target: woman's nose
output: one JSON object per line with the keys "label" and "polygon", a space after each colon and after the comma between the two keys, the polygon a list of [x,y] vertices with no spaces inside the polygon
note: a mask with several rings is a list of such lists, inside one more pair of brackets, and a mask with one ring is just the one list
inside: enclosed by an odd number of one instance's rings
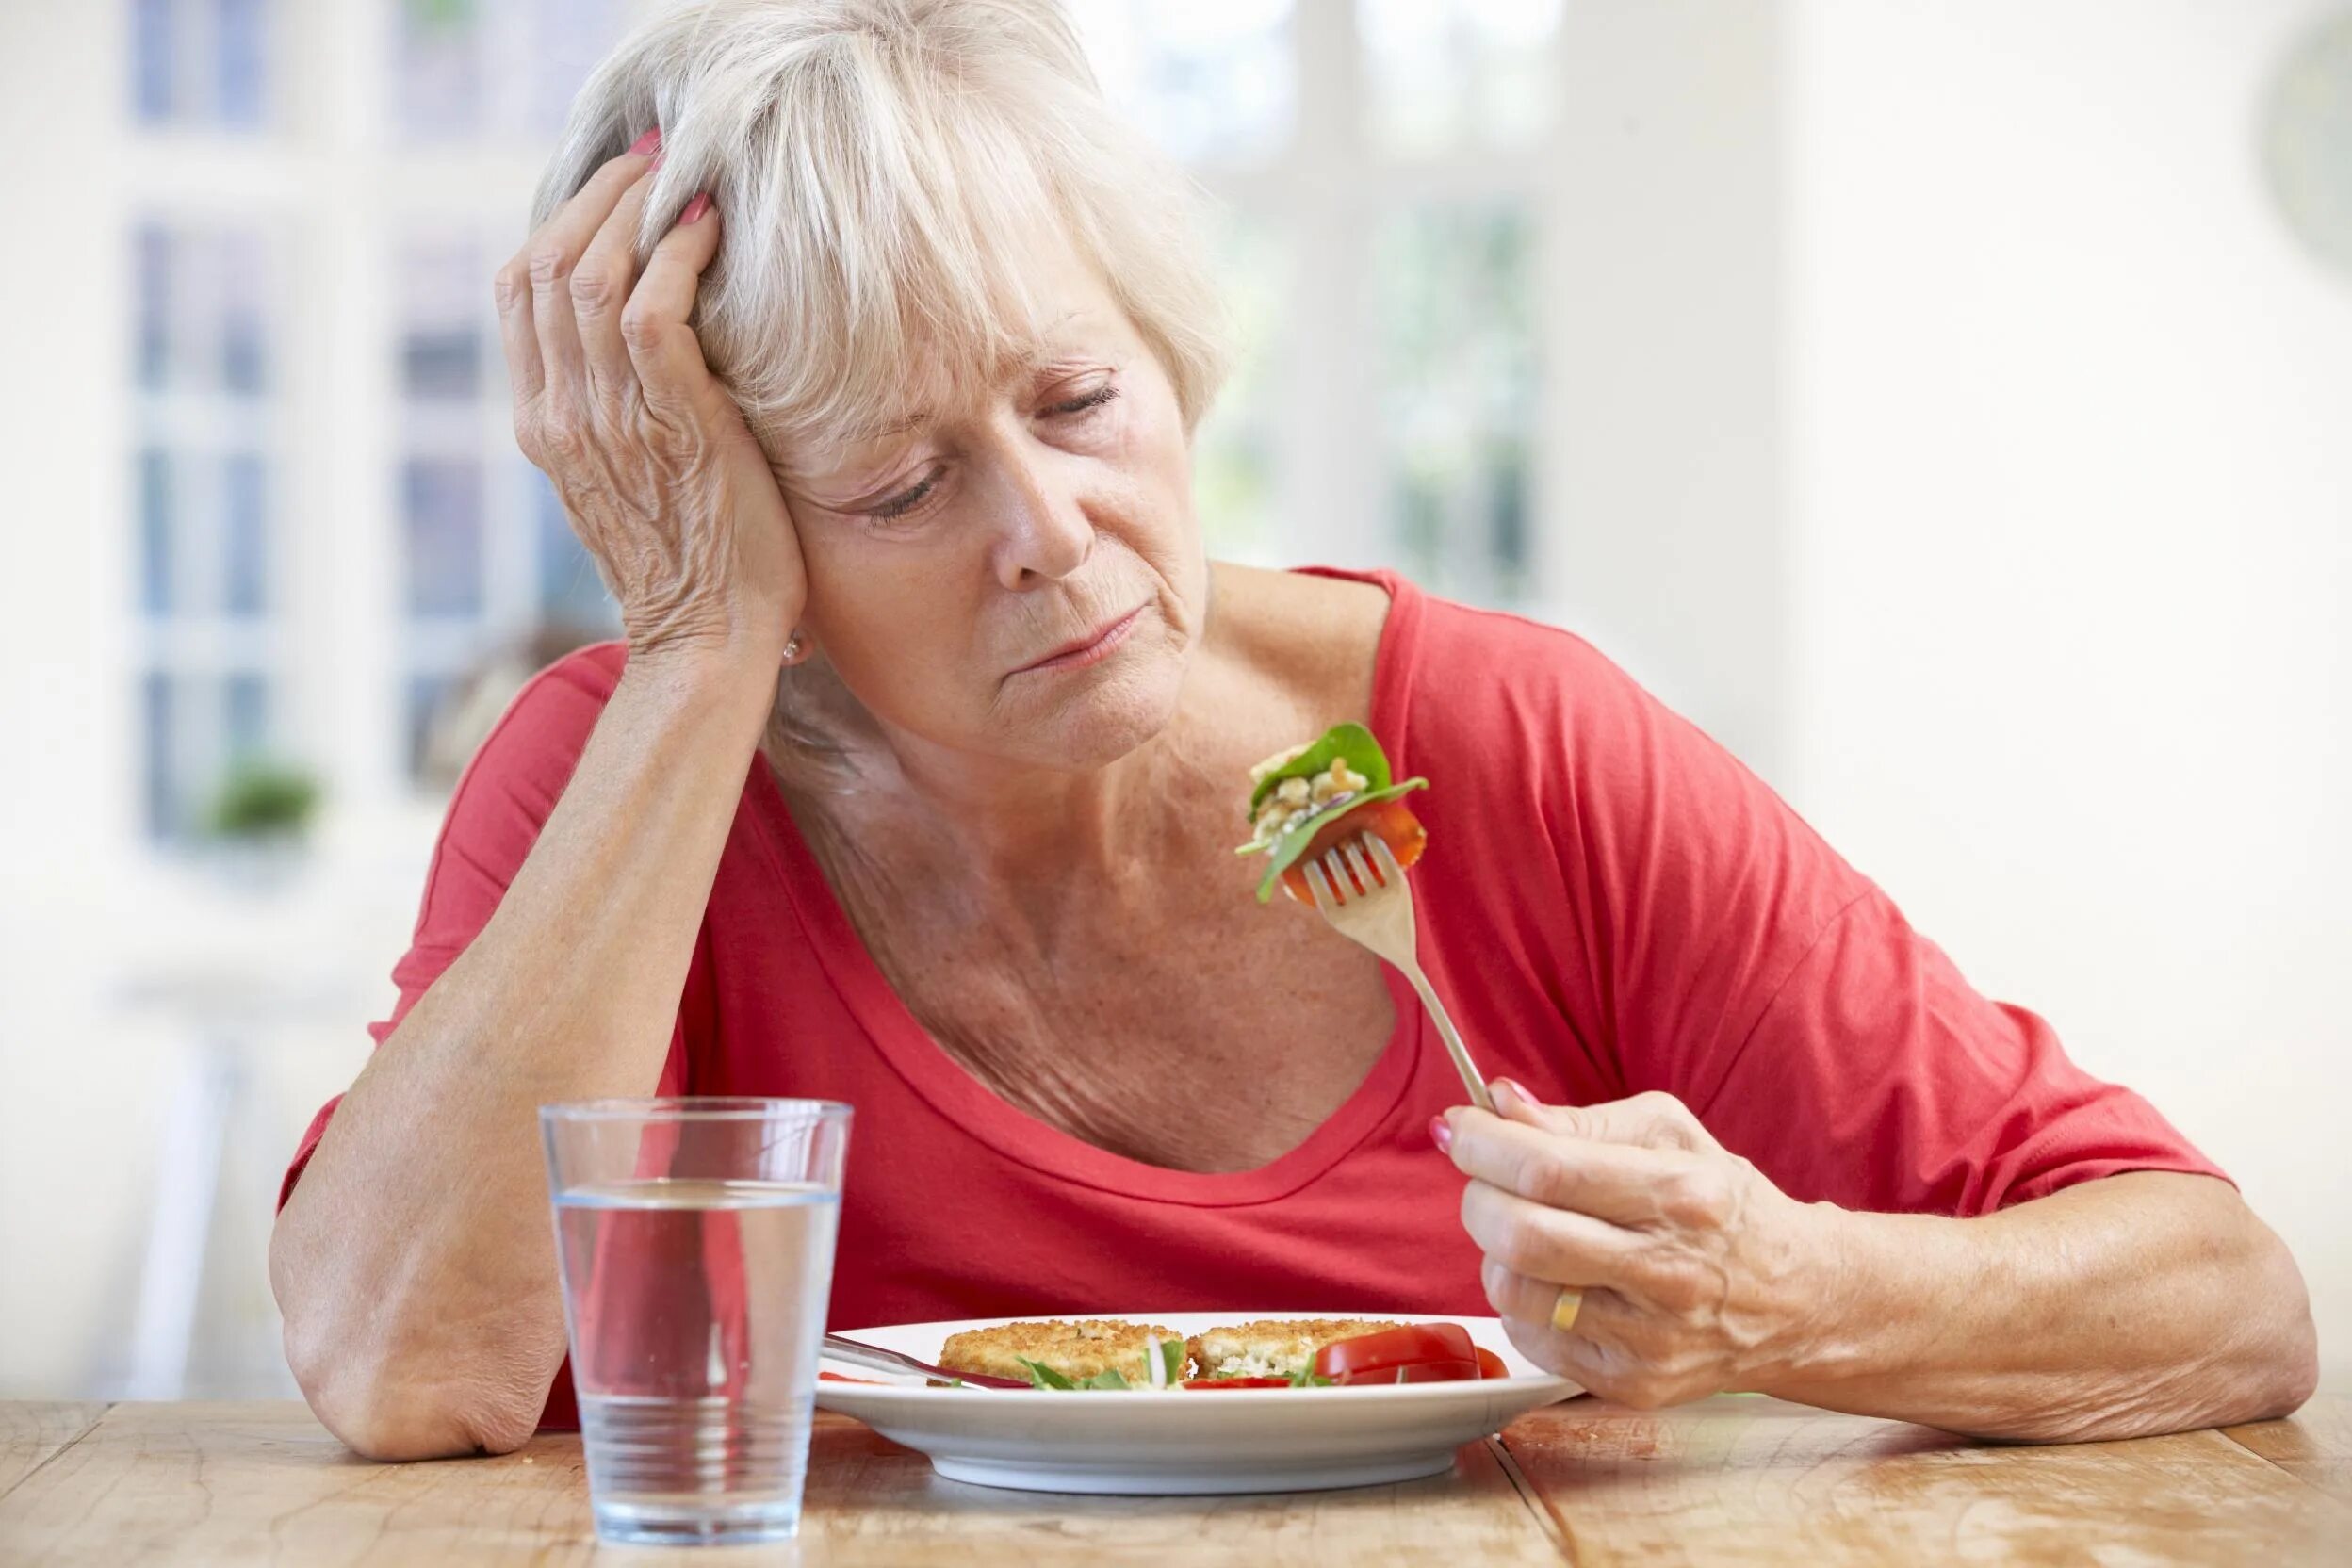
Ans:
{"label": "woman's nose", "polygon": [[1052,454],[1026,453],[1008,457],[1004,466],[1004,514],[996,552],[996,570],[1002,584],[1017,591],[1067,578],[1083,566],[1091,555],[1096,531],[1063,465],[1056,465]]}

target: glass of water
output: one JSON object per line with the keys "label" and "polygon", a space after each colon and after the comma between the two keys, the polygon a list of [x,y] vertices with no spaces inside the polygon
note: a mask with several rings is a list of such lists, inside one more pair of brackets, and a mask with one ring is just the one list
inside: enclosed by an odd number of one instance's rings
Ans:
{"label": "glass of water", "polygon": [[555,1103],[541,1108],[571,1355],[596,1528],[605,1542],[676,1544],[748,1543],[792,1537],[798,1527],[851,1110],[839,1102],[747,1098],[671,1098]]}

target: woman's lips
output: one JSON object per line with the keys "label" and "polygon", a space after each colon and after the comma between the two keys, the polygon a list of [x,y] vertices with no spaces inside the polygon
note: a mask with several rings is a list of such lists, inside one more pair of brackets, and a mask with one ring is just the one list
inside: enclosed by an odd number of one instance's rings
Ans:
{"label": "woman's lips", "polygon": [[1104,660],[1124,642],[1138,622],[1144,607],[1138,607],[1086,637],[1067,645],[1042,659],[1015,670],[1015,674],[1044,673],[1082,668]]}

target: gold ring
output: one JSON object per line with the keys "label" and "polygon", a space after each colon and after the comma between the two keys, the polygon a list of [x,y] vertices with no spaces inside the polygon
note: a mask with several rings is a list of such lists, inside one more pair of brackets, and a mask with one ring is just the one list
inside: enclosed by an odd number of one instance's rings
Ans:
{"label": "gold ring", "polygon": [[1559,1291],[1550,1315],[1550,1325],[1555,1331],[1563,1334],[1572,1332],[1581,1307],[1581,1293],[1573,1287],[1563,1287]]}

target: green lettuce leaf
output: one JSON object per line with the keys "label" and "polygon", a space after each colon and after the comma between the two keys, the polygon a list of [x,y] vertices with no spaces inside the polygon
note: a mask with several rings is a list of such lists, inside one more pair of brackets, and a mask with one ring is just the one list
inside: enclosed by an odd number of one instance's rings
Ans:
{"label": "green lettuce leaf", "polygon": [[[1131,1391],[1135,1387],[1117,1368],[1108,1368],[1080,1382],[1044,1364],[1023,1357],[1017,1359],[1027,1369],[1032,1388],[1068,1391]],[[1184,1348],[1184,1341],[1179,1340],[1162,1342],[1161,1352],[1168,1370],[1170,1383],[1181,1381]]]}
{"label": "green lettuce leaf", "polygon": [[1056,1370],[1040,1363],[1022,1357],[1016,1357],[1028,1371],[1033,1388],[1072,1391],[1079,1387],[1071,1379]]}
{"label": "green lettuce leaf", "polygon": [[[1261,904],[1269,902],[1282,874],[1300,859],[1316,835],[1330,823],[1364,806],[1394,798],[1429,786],[1425,778],[1418,777],[1367,791],[1328,808],[1293,825],[1268,846],[1269,859],[1256,896]],[[1244,846],[1235,853],[1251,853],[1262,847],[1254,844]]]}
{"label": "green lettuce leaf", "polygon": [[1300,755],[1254,785],[1249,813],[1254,821],[1259,808],[1280,783],[1290,777],[1311,778],[1328,770],[1334,759],[1345,759],[1350,770],[1367,778],[1367,791],[1386,789],[1392,778],[1390,764],[1376,738],[1362,725],[1348,722],[1333,727]]}

